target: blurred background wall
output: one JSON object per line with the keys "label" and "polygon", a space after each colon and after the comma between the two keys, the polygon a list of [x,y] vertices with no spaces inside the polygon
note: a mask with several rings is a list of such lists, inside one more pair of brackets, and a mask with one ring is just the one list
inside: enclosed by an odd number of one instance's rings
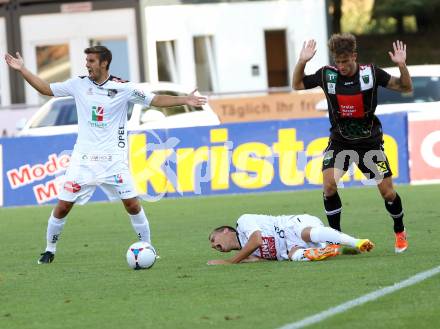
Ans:
{"label": "blurred background wall", "polygon": [[[276,94],[293,95],[290,85],[293,68],[304,39],[315,38],[318,43],[318,53],[306,68],[309,74],[322,65],[332,63],[325,44],[330,34],[337,32],[351,32],[357,36],[360,62],[374,62],[380,66],[392,66],[387,52],[392,49],[392,40],[401,39],[408,44],[408,64],[438,64],[440,56],[440,23],[436,15],[440,10],[440,2],[436,0],[399,1],[395,0],[267,0],[263,1],[139,0],[95,0],[91,1],[19,0],[0,0],[0,53],[20,51],[28,68],[50,82],[86,74],[83,49],[91,45],[104,44],[115,54],[110,73],[137,82],[169,81],[186,85],[196,86],[213,100],[234,100],[242,97],[271,97]],[[47,100],[40,96],[15,72],[8,69],[2,59],[0,66],[0,119],[10,117],[2,109],[16,110],[41,104]],[[300,103],[315,105],[316,95],[307,99],[292,96],[292,108],[305,109]],[[295,110],[273,118],[292,118],[305,116]],[[249,120],[265,118],[248,115]],[[256,106],[263,104],[259,98]],[[319,115],[310,111],[310,116]],[[215,111],[222,111],[225,107],[219,108]]]}

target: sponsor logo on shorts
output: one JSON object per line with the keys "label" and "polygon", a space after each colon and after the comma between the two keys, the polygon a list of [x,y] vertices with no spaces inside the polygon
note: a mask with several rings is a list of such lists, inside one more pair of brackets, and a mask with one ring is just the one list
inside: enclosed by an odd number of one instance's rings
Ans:
{"label": "sponsor logo on shorts", "polygon": [[333,156],[333,152],[326,152],[323,159],[323,163],[324,165],[328,165],[330,162]]}
{"label": "sponsor logo on shorts", "polygon": [[120,184],[123,183],[123,179],[121,174],[116,174],[118,175],[114,175],[114,179],[116,183]]}
{"label": "sponsor logo on shorts", "polygon": [[124,190],[123,191],[119,191],[117,192],[121,195],[127,194],[133,192],[130,190]]}
{"label": "sponsor logo on shorts", "polygon": [[88,155],[84,154],[81,158],[82,160],[86,160],[96,162],[103,162],[112,161],[112,156],[111,154],[97,155]]}
{"label": "sponsor logo on shorts", "polygon": [[262,237],[263,241],[263,243],[261,247],[259,247],[261,258],[274,260],[277,259],[277,254],[275,242],[275,238],[273,237]]}
{"label": "sponsor logo on shorts", "polygon": [[388,173],[389,170],[388,169],[387,165],[385,161],[381,161],[376,163],[376,166],[379,172],[383,174]]}
{"label": "sponsor logo on shorts", "polygon": [[73,181],[66,181],[64,185],[64,190],[65,190],[71,193],[76,193],[80,191],[81,190],[81,186],[77,183]]}

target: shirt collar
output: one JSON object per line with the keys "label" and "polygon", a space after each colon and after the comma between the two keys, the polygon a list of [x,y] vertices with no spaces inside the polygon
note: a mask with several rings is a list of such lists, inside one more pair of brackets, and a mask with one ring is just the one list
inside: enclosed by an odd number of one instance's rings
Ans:
{"label": "shirt collar", "polygon": [[105,84],[111,79],[111,75],[109,75],[105,81],[100,84],[97,83],[93,80],[89,78],[91,77],[88,77],[91,82],[95,85],[99,87],[101,87]]}
{"label": "shirt collar", "polygon": [[236,234],[238,242],[240,246],[240,249],[242,249],[241,241],[240,240],[238,231],[236,231]]}

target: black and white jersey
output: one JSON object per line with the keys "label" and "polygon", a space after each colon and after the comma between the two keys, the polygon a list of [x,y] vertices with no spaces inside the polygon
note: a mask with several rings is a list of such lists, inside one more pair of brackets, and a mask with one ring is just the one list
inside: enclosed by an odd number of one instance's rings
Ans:
{"label": "black and white jersey", "polygon": [[327,99],[329,117],[331,125],[330,132],[331,132],[330,139],[349,144],[358,145],[368,145],[381,143],[383,136],[381,123],[374,113],[377,105],[377,96],[378,86],[386,87],[391,77],[388,73],[372,64],[366,65],[358,65],[358,69],[354,75],[350,77],[341,75],[336,67],[330,66],[321,67],[314,75],[307,75],[303,78],[303,82],[306,89],[313,88],[319,86],[323,89]]}

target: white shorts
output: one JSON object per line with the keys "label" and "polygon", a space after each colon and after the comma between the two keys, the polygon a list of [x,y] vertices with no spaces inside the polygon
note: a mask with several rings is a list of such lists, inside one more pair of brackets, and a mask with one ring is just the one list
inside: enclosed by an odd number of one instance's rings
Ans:
{"label": "white shorts", "polygon": [[138,196],[129,171],[128,164],[124,159],[113,155],[104,155],[94,156],[82,154],[74,152],[72,155],[70,164],[61,182],[58,198],[64,201],[73,202],[81,205],[87,203],[93,194],[97,186],[101,188],[110,200],[125,199],[129,199]]}
{"label": "white shorts", "polygon": [[320,227],[324,226],[321,220],[317,217],[306,214],[292,216],[285,221],[285,238],[287,250],[288,253],[293,247],[308,248],[312,248],[323,247],[322,243],[305,242],[301,237],[301,233],[305,228],[310,227]]}

